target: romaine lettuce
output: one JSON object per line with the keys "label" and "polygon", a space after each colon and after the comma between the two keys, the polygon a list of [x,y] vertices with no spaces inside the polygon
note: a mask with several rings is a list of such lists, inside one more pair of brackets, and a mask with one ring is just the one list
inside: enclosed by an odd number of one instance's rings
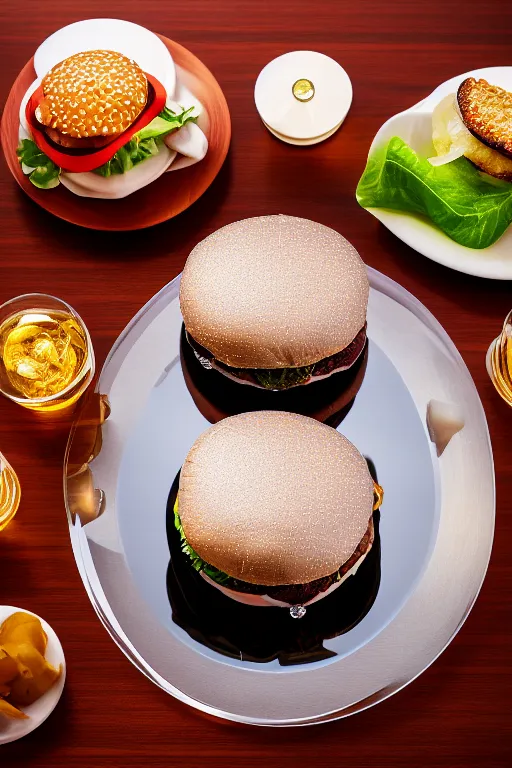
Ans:
{"label": "romaine lettuce", "polygon": [[147,125],[136,134],[140,141],[150,138],[162,137],[173,130],[180,128],[188,122],[194,122],[198,119],[192,115],[194,108],[193,106],[186,110],[183,109],[180,113],[175,113],[166,107]]}
{"label": "romaine lettuce", "polygon": [[286,389],[292,386],[301,384],[309,380],[312,375],[315,365],[279,369],[253,369],[253,373],[260,385],[267,389],[276,390],[281,390]]}
{"label": "romaine lettuce", "polygon": [[[131,138],[126,144],[121,147],[109,161],[93,171],[104,177],[125,173],[144,160],[160,152],[165,135],[180,128],[187,123],[198,119],[192,115],[194,107],[175,113],[165,106],[161,113]],[[60,168],[38,148],[34,141],[24,138],[16,151],[24,172],[35,186],[44,189],[49,189],[55,187],[59,184]]]}
{"label": "romaine lettuce", "polygon": [[401,138],[393,137],[387,145],[379,148],[370,155],[366,168],[356,190],[356,198],[363,208],[386,208],[426,215],[451,238],[463,246],[476,249],[487,248],[499,239],[512,221],[512,184],[489,176],[478,171],[464,156],[442,166],[434,167],[425,159],[420,158]]}
{"label": "romaine lettuce", "polygon": [[109,177],[114,174],[122,174],[130,170],[136,165],[149,157],[158,154],[161,146],[153,138],[140,141],[135,136],[119,149],[110,160],[93,171],[95,173],[104,177]]}
{"label": "romaine lettuce", "polygon": [[93,171],[104,177],[108,177],[114,174],[121,174],[126,172],[149,157],[158,153],[162,145],[164,136],[172,131],[180,128],[188,122],[197,120],[192,115],[194,106],[177,114],[165,107],[161,113],[148,124],[133,136],[131,140],[117,151],[111,159]]}
{"label": "romaine lettuce", "polygon": [[203,571],[214,581],[221,585],[230,580],[228,575],[205,562],[195,551],[188,542],[182,526],[179,512],[178,497],[174,506],[174,524],[179,533],[181,540],[181,549],[190,559],[192,567],[198,572]]}
{"label": "romaine lettuce", "polygon": [[49,159],[37,146],[31,139],[23,139],[17,150],[17,155],[22,166],[22,170],[29,178],[32,184],[37,187],[43,189],[49,189],[55,187],[59,184],[60,168]]}

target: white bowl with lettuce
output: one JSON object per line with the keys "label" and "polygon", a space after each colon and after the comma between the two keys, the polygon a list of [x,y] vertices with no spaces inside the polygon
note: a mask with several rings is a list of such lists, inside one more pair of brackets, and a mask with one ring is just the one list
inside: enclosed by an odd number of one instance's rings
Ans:
{"label": "white bowl with lettuce", "polygon": [[[203,159],[208,149],[208,141],[200,126],[204,121],[203,108],[198,100],[179,80],[172,57],[163,42],[152,32],[134,23],[115,19],[91,19],[71,24],[55,32],[40,45],[34,56],[34,66],[37,78],[28,89],[20,104],[19,148],[17,152],[23,171],[37,188],[49,190],[61,184],[77,196],[107,199],[119,199],[131,194],[154,181],[165,172],[180,169]],[[76,53],[96,49],[113,50],[134,60],[146,72],[158,79],[165,89],[167,100],[160,114],[138,132],[105,163],[92,171],[82,172],[65,171],[42,152],[33,140],[31,129],[26,117],[27,102],[39,86],[43,77],[53,66]]]}
{"label": "white bowl with lettuce", "polygon": [[433,144],[433,114],[437,134],[442,133],[452,118],[450,94],[455,95],[460,84],[468,77],[482,78],[495,85],[512,92],[512,67],[493,67],[475,70],[450,79],[441,85],[428,97],[408,110],[393,117],[382,126],[371,145],[367,165],[356,191],[357,201],[406,244],[434,261],[464,273],[493,279],[508,280],[512,278],[512,184],[480,172],[464,155],[464,141],[454,143],[453,148],[442,157],[438,157]]}

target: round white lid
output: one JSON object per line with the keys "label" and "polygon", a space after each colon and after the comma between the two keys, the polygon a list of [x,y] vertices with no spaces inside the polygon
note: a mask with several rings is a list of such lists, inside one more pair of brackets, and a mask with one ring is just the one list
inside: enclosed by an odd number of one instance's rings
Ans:
{"label": "round white lid", "polygon": [[263,121],[274,131],[286,137],[298,139],[310,139],[322,136],[341,125],[350,107],[352,99],[352,86],[348,74],[335,60],[321,53],[312,51],[294,51],[278,57],[265,66],[258,76],[255,87],[255,100],[257,109]]}

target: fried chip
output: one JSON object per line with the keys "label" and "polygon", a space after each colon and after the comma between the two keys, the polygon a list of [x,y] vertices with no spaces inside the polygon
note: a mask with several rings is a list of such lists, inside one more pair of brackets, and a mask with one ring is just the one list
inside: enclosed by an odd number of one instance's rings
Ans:
{"label": "fried chip", "polygon": [[13,719],[28,719],[28,716],[23,712],[13,706],[8,702],[4,699],[0,698],[0,715]]}
{"label": "fried chip", "polygon": [[[25,719],[28,715],[16,708],[30,705],[47,692],[60,676],[62,672],[62,665],[57,669],[45,659],[45,654],[47,643],[47,636],[38,618],[25,612],[17,612],[6,619],[0,627],[0,714],[14,719]],[[5,697],[9,697],[8,702]]]}
{"label": "fried chip", "polygon": [[26,613],[18,612],[9,617],[0,628],[0,646],[5,646],[6,644],[19,645],[28,643],[34,646],[40,653],[44,655],[47,643],[47,636],[42,627],[40,622],[36,617]]}
{"label": "fried chip", "polygon": [[43,659],[43,665],[36,674],[32,674],[28,666],[25,670],[14,679],[11,685],[10,700],[15,704],[19,706],[27,706],[35,702],[48,691],[59,678],[62,672],[62,666],[57,669]]}
{"label": "fried chip", "polygon": [[16,662],[1,645],[0,648],[0,687],[12,681],[18,673],[18,667]]}

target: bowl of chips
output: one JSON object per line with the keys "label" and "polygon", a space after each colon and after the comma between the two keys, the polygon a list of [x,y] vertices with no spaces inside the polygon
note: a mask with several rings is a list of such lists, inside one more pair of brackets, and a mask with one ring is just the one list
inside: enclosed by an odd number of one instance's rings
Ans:
{"label": "bowl of chips", "polygon": [[56,706],[61,696],[65,682],[66,668],[63,650],[58,637],[50,626],[35,614],[9,606],[0,606],[0,745],[16,740],[28,734],[44,722]]}

